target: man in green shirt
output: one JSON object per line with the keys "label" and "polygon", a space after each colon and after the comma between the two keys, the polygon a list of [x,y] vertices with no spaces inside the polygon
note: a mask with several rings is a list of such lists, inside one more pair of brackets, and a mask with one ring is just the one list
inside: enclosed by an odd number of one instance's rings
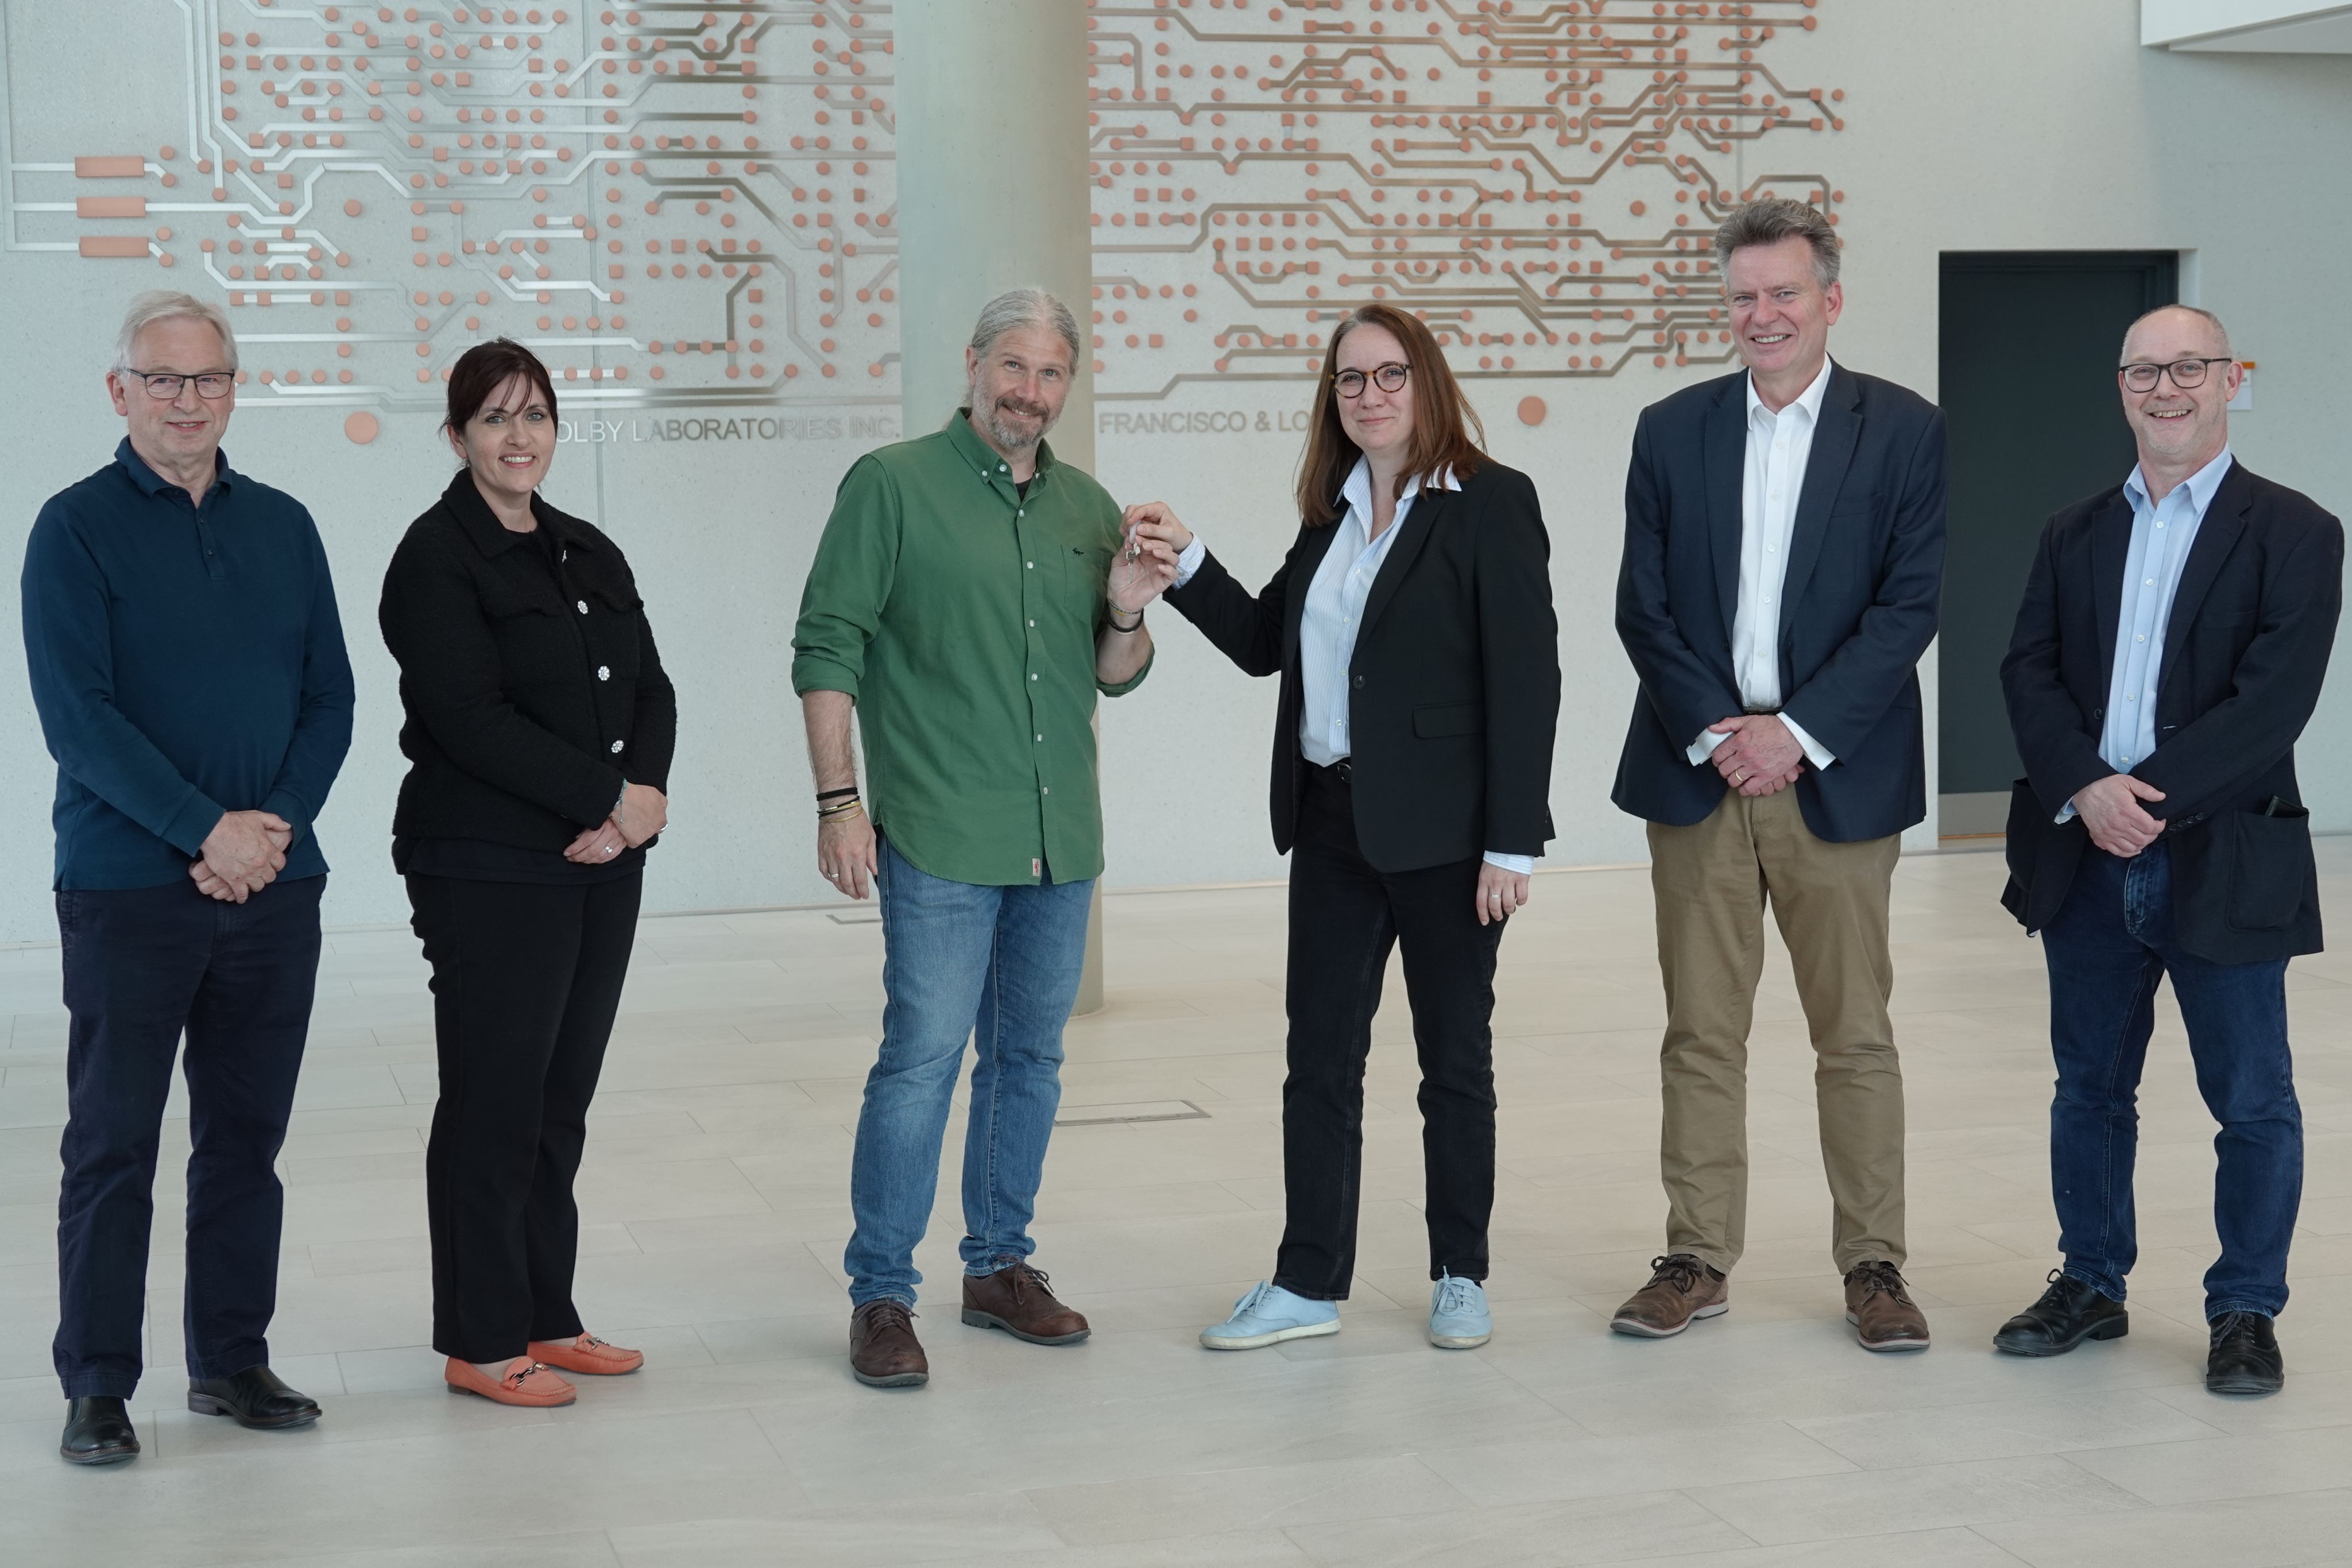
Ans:
{"label": "man in green shirt", "polygon": [[[1042,438],[1061,413],[1080,350],[1079,324],[1067,308],[1038,289],[1019,289],[988,303],[966,352],[969,403],[942,431],[862,456],[843,481],[803,592],[793,664],[817,789],[820,872],[848,896],[879,893],[886,947],[884,1040],[866,1088],[852,1166],[852,1366],[860,1382],[886,1387],[925,1384],[929,1365],[909,1321],[919,1277],[912,1261],[933,1204],[942,1138],[966,1040],[977,1040],[965,1156],[962,1321],[1048,1345],[1083,1341],[1087,1322],[1053,1297],[1027,1232],[1058,1099],[1062,1031],[1077,993],[1093,883],[1104,862],[1092,716],[1097,694],[1119,696],[1142,682],[1152,654],[1141,612],[1174,577],[1175,559],[1163,544],[1127,542],[1119,507],[1088,475],[1056,461]],[[860,799],[851,743],[852,707],[860,713],[867,779]]]}

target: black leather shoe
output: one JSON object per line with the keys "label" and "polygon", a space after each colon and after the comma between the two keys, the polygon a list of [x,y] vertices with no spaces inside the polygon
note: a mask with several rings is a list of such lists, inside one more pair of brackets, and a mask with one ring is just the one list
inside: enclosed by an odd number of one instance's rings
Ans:
{"label": "black leather shoe", "polygon": [[317,1402],[286,1385],[265,1365],[253,1366],[223,1379],[191,1379],[187,1403],[194,1413],[229,1416],[245,1427],[261,1429],[278,1429],[305,1426],[318,1419],[321,1413]]}
{"label": "black leather shoe", "polygon": [[2088,1282],[2052,1270],[2047,1290],[2031,1307],[2009,1320],[1992,1340],[1999,1351],[2027,1356],[2048,1356],[2069,1353],[2086,1339],[2105,1341],[2125,1337],[2129,1330],[2126,1304],[2106,1296]]}
{"label": "black leather shoe", "polygon": [[2275,1338],[2273,1320],[2270,1316],[2249,1311],[2227,1312],[2210,1322],[2210,1345],[2205,1386],[2215,1394],[2259,1396],[2278,1392],[2284,1385],[2284,1361]]}
{"label": "black leather shoe", "polygon": [[81,1396],[69,1400],[68,1418],[60,1443],[60,1455],[69,1462],[84,1465],[110,1464],[135,1458],[142,1451],[122,1398],[108,1396]]}

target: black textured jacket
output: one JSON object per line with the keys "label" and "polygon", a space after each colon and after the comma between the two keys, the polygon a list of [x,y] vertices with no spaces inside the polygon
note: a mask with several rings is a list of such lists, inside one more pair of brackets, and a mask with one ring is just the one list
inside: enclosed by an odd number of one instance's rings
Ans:
{"label": "black textured jacket", "polygon": [[676,738],[675,690],[664,673],[633,577],[617,545],[593,527],[533,497],[533,514],[554,544],[505,529],[462,470],[436,504],[411,525],[388,567],[378,612],[381,631],[401,671],[402,749],[414,764],[400,790],[394,827],[395,834],[468,839],[559,852],[579,831],[608,816],[627,781],[666,789]]}
{"label": "black textured jacket", "polygon": [[[1373,868],[1394,873],[1476,858],[1486,851],[1539,856],[1554,832],[1548,800],[1560,684],[1545,529],[1533,484],[1520,472],[1489,462],[1454,491],[1424,486],[1401,522],[1368,597],[1348,679],[1353,797],[1360,850]],[[1304,527],[1275,577],[1253,597],[1211,553],[1192,580],[1165,599],[1248,674],[1280,674],[1270,792],[1273,835],[1278,852],[1291,849],[1305,773],[1297,737],[1304,698],[1298,639],[1307,593],[1339,530],[1336,525]]]}
{"label": "black textured jacket", "polygon": [[[2157,747],[2131,771],[2166,795],[2143,808],[2164,821],[2173,865],[2173,924],[2181,947],[2215,964],[2273,961],[2322,949],[2321,915],[2308,813],[2301,804],[2293,750],[2321,694],[2341,607],[2345,534],[2339,521],[2305,496],[2258,476],[2234,460],[2208,506],[2182,570],[2165,632],[2157,704]],[[2001,674],[2009,715],[2028,777],[2014,785],[2005,848],[2011,877],[2003,903],[2032,931],[2057,915],[2090,841],[2082,819],[2053,820],[2082,788],[2116,771],[2099,754],[2134,517],[2120,486],[2055,513],[2043,532]]]}

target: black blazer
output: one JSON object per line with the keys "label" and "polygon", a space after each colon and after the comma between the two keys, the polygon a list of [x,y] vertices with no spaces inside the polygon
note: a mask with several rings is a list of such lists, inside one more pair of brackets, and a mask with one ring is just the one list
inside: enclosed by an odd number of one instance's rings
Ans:
{"label": "black blazer", "polygon": [[397,798],[395,834],[468,839],[559,852],[583,828],[604,821],[628,781],[666,789],[676,737],[675,691],[663,670],[633,577],[618,546],[593,527],[533,497],[533,515],[563,555],[551,563],[540,535],[513,534],[499,524],[466,471],[459,471],[439,501],[412,524],[392,557],[378,611],[383,637],[401,669],[402,750],[414,763]]}
{"label": "black blazer", "polygon": [[[2175,936],[2186,950],[2215,963],[2264,962],[2317,951],[2322,946],[2315,866],[2292,751],[2319,697],[2341,605],[2344,533],[2338,520],[2303,495],[2259,477],[2234,460],[2210,502],[2185,564],[2166,629],[2156,703],[2158,748],[2131,771],[2167,796],[2143,808],[2164,821],[2172,862]],[[2055,513],[2042,534],[2001,675],[2011,721],[2028,776],[2013,787],[2006,849],[2011,876],[2002,902],[2032,931],[2058,914],[2090,837],[2078,816],[2061,827],[2054,819],[2081,788],[2116,771],[2097,751],[2109,693],[2133,516],[2120,486]],[[2283,814],[2262,814],[2273,796],[2289,804]]]}
{"label": "black blazer", "polygon": [[[1486,851],[1538,856],[1553,833],[1548,801],[1560,685],[1545,530],[1533,483],[1517,471],[1489,462],[1454,492],[1424,486],[1408,509],[1370,590],[1349,667],[1349,727],[1356,827],[1364,858],[1381,872],[1406,872],[1476,858]],[[1276,847],[1285,853],[1292,847],[1304,768],[1297,737],[1304,700],[1298,636],[1307,593],[1339,527],[1305,527],[1268,585],[1253,598],[1211,554],[1188,583],[1165,598],[1248,674],[1280,674],[1269,803]]]}
{"label": "black blazer", "polygon": [[[1822,840],[1851,842],[1887,836],[1923,821],[1926,810],[1922,708],[1915,665],[1936,632],[1941,581],[1947,493],[1945,425],[1941,412],[1905,388],[1832,364],[1793,522],[1780,618],[1781,708],[1837,758],[1825,772],[1808,768],[1796,787],[1806,824]],[[1686,389],[1643,411],[1627,477],[1625,543],[1617,597],[1617,629],[1641,683],[1612,797],[1620,809],[1655,823],[1692,825],[1720,805],[1727,786],[1710,766],[1690,762],[1686,749],[1707,727],[1743,711],[1730,641],[1738,596],[1748,380],[1744,371]]]}

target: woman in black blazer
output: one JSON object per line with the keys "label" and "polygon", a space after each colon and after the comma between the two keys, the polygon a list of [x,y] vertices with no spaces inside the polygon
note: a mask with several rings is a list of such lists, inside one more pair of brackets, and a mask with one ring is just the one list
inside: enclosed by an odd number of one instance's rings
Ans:
{"label": "woman in black blazer", "polygon": [[1411,313],[1380,303],[1357,309],[1332,333],[1297,496],[1304,524],[1281,569],[1253,598],[1162,504],[1129,508],[1134,531],[1181,553],[1179,584],[1166,599],[1248,674],[1281,676],[1271,777],[1276,847],[1291,852],[1284,1130],[1287,1221],[1275,1271],[1202,1338],[1213,1349],[1244,1349],[1334,1331],[1353,1272],[1360,1163],[1362,1076],[1388,954],[1400,942],[1421,1067],[1433,1297],[1430,1342],[1446,1349],[1484,1344],[1492,1329],[1484,1293],[1496,1154],[1491,1020],[1496,958],[1504,921],[1528,900],[1532,862],[1552,833],[1547,800],[1560,685],[1544,525],[1530,480],[1488,458],[1472,437],[1478,425],[1429,329]]}
{"label": "woman in black blazer", "polygon": [[527,349],[503,339],[468,350],[453,369],[445,431],[464,466],[397,547],[383,585],[379,624],[401,671],[402,749],[414,764],[399,792],[393,847],[432,974],[440,1087],[427,1152],[426,1182],[434,1283],[434,1341],[450,1386],[513,1406],[568,1405],[575,1391],[554,1368],[595,1375],[635,1371],[643,1357],[585,1333],[571,1296],[579,1223],[571,1188],[584,1146],[584,1121],[621,994],[634,938],[646,850],[667,822],[666,784],[676,736],[676,705],[625,559],[610,538],[538,497],[556,444],[556,400],[547,370]]}

